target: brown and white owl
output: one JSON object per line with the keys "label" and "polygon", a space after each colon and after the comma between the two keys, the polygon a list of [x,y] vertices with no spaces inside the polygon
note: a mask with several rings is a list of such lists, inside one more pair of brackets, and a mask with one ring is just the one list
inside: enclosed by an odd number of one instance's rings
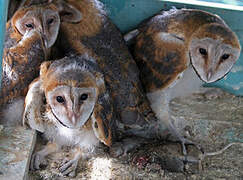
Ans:
{"label": "brown and white owl", "polygon": [[49,2],[52,0],[12,0],[8,2],[8,13],[7,20],[11,19],[13,15],[14,15],[17,10],[25,6],[25,7],[30,6],[37,4],[46,3],[44,2]]}
{"label": "brown and white owl", "polygon": [[96,63],[96,60],[86,55],[82,56],[73,55],[53,62],[48,61],[41,64],[40,77],[34,80],[31,84],[25,100],[25,108],[23,118],[24,123],[26,123],[33,129],[42,132],[49,141],[46,147],[42,150],[33,155],[31,165],[32,169],[39,169],[45,158],[49,154],[55,152],[63,146],[70,146],[75,151],[73,159],[60,167],[60,171],[65,175],[74,176],[77,165],[80,158],[84,158],[91,153],[100,141],[109,146],[112,144],[112,127],[114,120],[113,108],[111,98],[105,84],[103,76]]}
{"label": "brown and white owl", "polygon": [[[2,62],[2,80],[0,96],[0,104],[2,109],[4,109],[2,113],[2,120],[4,124],[16,124],[21,116],[21,112],[23,109],[23,97],[26,95],[28,87],[32,80],[38,76],[39,67],[42,62],[47,59],[50,53],[50,49],[55,42],[58,34],[60,23],[60,18],[59,14],[63,13],[67,10],[73,9],[73,14],[77,13],[77,11],[69,5],[62,3],[62,10],[58,9],[49,1],[45,3],[30,5],[31,1],[28,0],[14,15],[6,26],[6,32]],[[63,20],[71,22],[76,22],[81,19],[76,17]],[[19,109],[20,113],[16,113],[13,117],[11,111],[14,109]]]}
{"label": "brown and white owl", "polygon": [[209,83],[214,82],[224,77],[230,70],[238,58],[240,54],[241,47],[238,39],[234,32],[229,28],[221,18],[216,15],[201,10],[183,9],[179,10],[173,9],[169,11],[162,12],[140,25],[138,29],[134,31],[132,36],[136,35],[134,45],[133,54],[140,71],[140,77],[146,90],[147,95],[150,101],[152,108],[160,120],[168,125],[174,133],[178,137],[183,141],[185,141],[183,137],[178,133],[171,122],[168,106],[170,99],[174,97],[191,93],[196,90],[204,83]]}
{"label": "brown and white owl", "polygon": [[[61,23],[60,30],[55,46],[59,53],[57,57],[67,56],[71,53],[80,54],[86,53],[90,56],[97,60],[98,65],[104,75],[105,82],[110,91],[111,95],[117,115],[117,119],[116,136],[119,141],[113,141],[113,145],[110,150],[111,154],[115,156],[118,156],[125,153],[129,150],[140,145],[145,142],[150,142],[154,139],[168,136],[168,128],[159,121],[156,117],[150,106],[149,102],[143,89],[139,77],[139,72],[135,62],[128,50],[121,34],[115,25],[110,20],[107,16],[102,4],[97,0],[84,0],[80,1],[70,0],[65,1],[80,11],[83,17],[81,21],[75,24],[64,22]],[[58,8],[58,4],[63,1],[54,0],[53,2]]]}

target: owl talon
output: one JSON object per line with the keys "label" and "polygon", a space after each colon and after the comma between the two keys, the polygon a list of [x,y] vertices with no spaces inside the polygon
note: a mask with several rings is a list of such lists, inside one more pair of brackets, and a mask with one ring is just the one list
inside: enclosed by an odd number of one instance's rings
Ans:
{"label": "owl talon", "polygon": [[39,152],[38,152],[34,154],[33,153],[32,158],[30,164],[30,169],[33,170],[39,170],[41,167],[41,165],[46,165],[47,163],[46,158],[45,160],[45,156],[44,156]]}
{"label": "owl talon", "polygon": [[196,147],[201,153],[204,153],[204,151],[202,147],[198,144],[190,140],[183,138],[180,139],[181,142],[183,155],[187,155],[186,145],[192,145]]}
{"label": "owl talon", "polygon": [[71,160],[67,158],[64,158],[63,161],[62,160],[60,167],[61,165],[61,167],[69,161]]}
{"label": "owl talon", "polygon": [[78,163],[78,160],[76,159],[72,159],[74,160],[71,160],[63,164],[59,169],[59,170],[64,176],[68,176],[73,177],[76,175],[76,171]]}
{"label": "owl talon", "polygon": [[187,155],[187,150],[185,145],[186,144],[182,142],[181,145],[182,145],[182,149],[183,155]]}
{"label": "owl talon", "polygon": [[76,175],[76,171],[73,171],[69,173],[68,176],[71,177],[75,177]]}

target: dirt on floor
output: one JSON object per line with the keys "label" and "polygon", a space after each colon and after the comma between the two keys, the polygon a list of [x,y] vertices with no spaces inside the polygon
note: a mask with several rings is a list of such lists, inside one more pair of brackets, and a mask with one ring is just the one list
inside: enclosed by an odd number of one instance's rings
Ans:
{"label": "dirt on floor", "polygon": [[[84,161],[80,161],[77,171],[77,176],[74,178],[62,176],[58,170],[64,158],[70,156],[69,150],[63,150],[62,152],[49,156],[47,166],[37,171],[29,171],[30,179],[39,180],[86,179],[163,179],[168,180],[173,179],[177,180],[186,179],[226,179],[243,180],[243,144],[235,144],[230,147],[221,154],[207,157],[200,161],[201,153],[193,146],[187,146],[188,152],[188,157],[182,156],[181,147],[180,143],[158,142],[159,143],[148,144],[120,158],[111,158],[106,147],[101,145],[96,151],[95,155],[91,158]],[[208,96],[203,93],[199,93],[188,97],[174,99],[170,105],[175,125],[179,128],[185,137],[190,137],[204,148],[205,152],[213,152],[221,149],[230,143],[237,142],[243,143],[243,101],[242,97],[238,97],[224,92],[218,91],[216,96]],[[41,148],[41,139],[38,140],[37,149]]]}

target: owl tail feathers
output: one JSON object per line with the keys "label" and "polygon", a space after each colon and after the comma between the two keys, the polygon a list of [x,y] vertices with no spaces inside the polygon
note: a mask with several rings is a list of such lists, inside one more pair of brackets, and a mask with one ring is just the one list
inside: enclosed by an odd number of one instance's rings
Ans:
{"label": "owl tail feathers", "polygon": [[24,98],[22,97],[16,99],[10,103],[6,105],[1,110],[1,115],[0,124],[7,126],[16,126],[21,125],[23,112],[24,110]]}

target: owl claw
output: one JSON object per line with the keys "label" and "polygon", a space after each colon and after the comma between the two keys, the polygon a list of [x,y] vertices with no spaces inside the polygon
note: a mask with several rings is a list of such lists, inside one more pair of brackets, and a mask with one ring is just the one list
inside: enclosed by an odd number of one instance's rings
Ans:
{"label": "owl claw", "polygon": [[178,142],[179,140],[180,144],[181,142],[182,148],[183,155],[187,155],[187,152],[186,145],[192,145],[196,147],[200,152],[204,153],[204,151],[202,147],[198,144],[190,140],[183,137],[177,130],[171,122],[169,125],[169,128],[173,136],[174,137],[178,140],[174,141],[176,140],[171,140],[175,142],[177,141]]}
{"label": "owl claw", "polygon": [[30,164],[30,169],[33,170],[39,170],[41,166],[42,165],[46,165],[47,163],[46,159],[44,158],[46,157],[41,154],[43,153],[38,152],[34,154],[33,153],[32,158]]}
{"label": "owl claw", "polygon": [[185,138],[180,138],[180,143],[181,141],[183,155],[187,155],[186,145],[192,145],[196,147],[201,153],[204,153],[204,151],[202,147],[198,144],[192,141]]}
{"label": "owl claw", "polygon": [[59,169],[60,172],[65,176],[74,177],[76,175],[76,171],[78,163],[78,160],[77,159],[73,159],[63,164]]}

